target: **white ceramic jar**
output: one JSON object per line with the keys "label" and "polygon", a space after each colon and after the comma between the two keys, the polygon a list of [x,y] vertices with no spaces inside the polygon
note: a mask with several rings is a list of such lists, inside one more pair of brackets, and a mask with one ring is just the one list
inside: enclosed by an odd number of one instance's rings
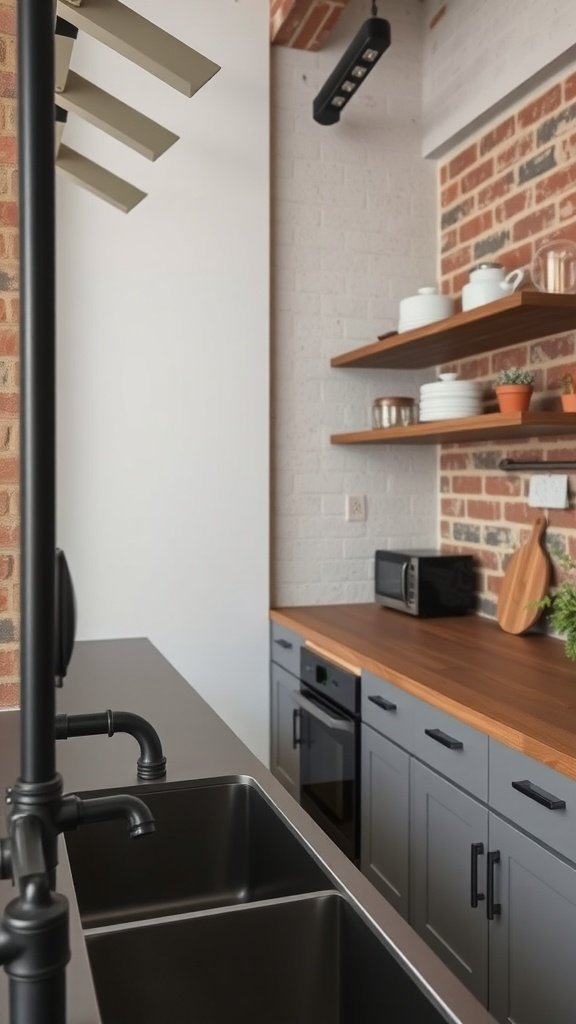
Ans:
{"label": "white ceramic jar", "polygon": [[493,262],[482,262],[471,269],[469,282],[462,287],[462,309],[466,311],[501,298],[512,293],[522,281],[524,276],[524,271],[520,269],[513,271],[506,275],[504,269],[501,264]]}
{"label": "white ceramic jar", "polygon": [[453,299],[448,296],[439,294],[436,287],[420,287],[417,295],[406,297],[400,301],[399,312],[399,323],[398,328],[399,332],[415,329],[438,320],[452,316],[454,309]]}

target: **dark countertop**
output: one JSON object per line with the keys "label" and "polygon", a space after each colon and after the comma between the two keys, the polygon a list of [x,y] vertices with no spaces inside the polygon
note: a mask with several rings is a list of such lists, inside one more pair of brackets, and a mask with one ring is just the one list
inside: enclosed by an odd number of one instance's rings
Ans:
{"label": "dark countertop", "polygon": [[576,780],[576,665],[565,657],[563,642],[540,634],[512,635],[505,632],[494,622],[474,615],[426,619],[417,618],[373,604],[365,604],[279,608],[271,612],[272,620],[291,629],[309,641],[360,669],[371,671],[508,746],[534,758]]}
{"label": "dark countertop", "polygon": [[[494,1024],[493,1020],[405,922],[297,804],[271,774],[146,639],[83,642],[77,644],[65,688],[59,693],[58,711],[70,713],[128,709],[149,719],[159,732],[168,761],[167,782],[245,775],[254,778],[295,830],[336,878],[340,889],[364,910],[374,925],[385,934],[389,945],[436,995],[436,1001],[450,1009],[453,1021],[465,1024]],[[112,737],[88,737],[58,742],[57,766],[64,779],[65,792],[140,786],[143,794],[149,783],[136,782],[137,745],[131,737],[120,735]],[[62,839],[57,888],[71,900],[71,933],[72,959],[68,969],[68,1024],[101,1024],[64,847]],[[0,713],[0,784],[3,788],[17,778],[19,763],[19,712]],[[0,971],[0,1020],[7,1022],[7,978]],[[0,881],[0,908],[14,896],[10,884]],[[0,835],[6,835],[3,821]]]}

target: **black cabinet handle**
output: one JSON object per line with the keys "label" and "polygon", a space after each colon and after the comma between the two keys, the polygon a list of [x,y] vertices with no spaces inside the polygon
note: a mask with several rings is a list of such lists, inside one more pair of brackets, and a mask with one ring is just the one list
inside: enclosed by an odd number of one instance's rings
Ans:
{"label": "black cabinet handle", "polygon": [[501,913],[501,904],[494,901],[494,883],[495,865],[500,862],[500,851],[492,851],[487,853],[487,919],[492,920]]}
{"label": "black cabinet handle", "polygon": [[300,709],[294,707],[292,716],[293,734],[292,739],[293,745],[293,749],[297,749],[301,742],[301,737],[297,728],[300,718]]}
{"label": "black cabinet handle", "polygon": [[470,888],[470,902],[472,908],[476,908],[479,902],[485,900],[485,893],[478,893],[478,857],[484,854],[484,844],[480,842],[471,844],[471,865]]}
{"label": "black cabinet handle", "polygon": [[292,649],[293,645],[292,643],[284,639],[275,639],[274,643],[284,649]]}
{"label": "black cabinet handle", "polygon": [[397,705],[392,702],[387,700],[380,696],[369,696],[368,700],[376,705],[383,710],[388,711],[397,711]]}
{"label": "black cabinet handle", "polygon": [[437,742],[450,749],[457,750],[463,749],[463,742],[450,736],[439,729],[425,729],[425,734]]}
{"label": "black cabinet handle", "polygon": [[552,794],[536,786],[528,780],[511,782],[514,789],[550,810],[565,809],[566,803],[563,799],[557,798]]}

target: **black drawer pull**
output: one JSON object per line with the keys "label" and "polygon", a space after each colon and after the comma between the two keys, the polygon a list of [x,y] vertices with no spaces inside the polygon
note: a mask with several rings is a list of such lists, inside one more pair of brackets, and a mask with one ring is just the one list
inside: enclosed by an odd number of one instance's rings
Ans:
{"label": "black drawer pull", "polygon": [[550,810],[565,809],[567,804],[563,799],[557,798],[548,792],[536,786],[528,780],[523,780],[512,782],[512,787],[516,790]]}
{"label": "black drawer pull", "polygon": [[501,904],[494,901],[494,881],[495,865],[500,862],[500,851],[488,852],[487,859],[487,919],[492,920],[501,913]]}
{"label": "black drawer pull", "polygon": [[397,705],[392,702],[387,700],[380,696],[369,696],[368,700],[376,705],[383,710],[388,711],[397,711]]}
{"label": "black drawer pull", "polygon": [[485,893],[478,893],[478,857],[484,854],[484,844],[480,842],[471,844],[471,869],[470,892],[470,902],[472,908],[476,908],[479,901],[485,900]]}
{"label": "black drawer pull", "polygon": [[274,643],[284,649],[292,649],[293,645],[292,643],[284,639],[275,639]]}
{"label": "black drawer pull", "polygon": [[439,729],[425,729],[425,734],[437,742],[450,749],[457,750],[463,749],[463,742],[450,736]]}

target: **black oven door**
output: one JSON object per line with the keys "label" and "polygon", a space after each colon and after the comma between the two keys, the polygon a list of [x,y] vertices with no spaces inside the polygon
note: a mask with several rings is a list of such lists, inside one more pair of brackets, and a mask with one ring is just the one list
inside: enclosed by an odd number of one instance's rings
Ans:
{"label": "black oven door", "polygon": [[357,735],[358,727],[354,718],[318,698],[316,694],[303,687],[296,699],[300,708],[300,803],[342,850],[353,860],[358,860],[358,801],[359,788]]}

